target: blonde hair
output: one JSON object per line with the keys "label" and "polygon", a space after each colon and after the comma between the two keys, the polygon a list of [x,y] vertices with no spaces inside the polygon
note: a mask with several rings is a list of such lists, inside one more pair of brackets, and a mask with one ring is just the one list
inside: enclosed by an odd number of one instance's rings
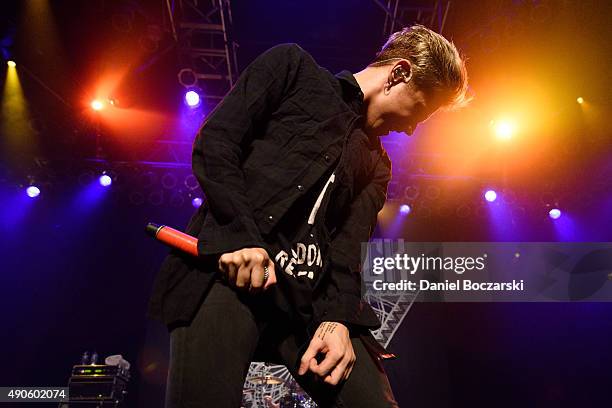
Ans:
{"label": "blonde hair", "polygon": [[466,105],[471,98],[467,96],[468,79],[465,61],[459,53],[454,44],[439,34],[421,25],[414,25],[392,34],[382,48],[376,55],[375,59],[369,66],[375,66],[390,65],[392,60],[405,59],[411,62],[413,81],[422,91],[435,93],[446,107],[455,108]]}

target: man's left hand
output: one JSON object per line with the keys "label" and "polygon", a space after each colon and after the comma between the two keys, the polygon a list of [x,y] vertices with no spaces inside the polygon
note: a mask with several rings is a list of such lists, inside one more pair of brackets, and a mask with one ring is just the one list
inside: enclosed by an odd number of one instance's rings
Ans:
{"label": "man's left hand", "polygon": [[[336,385],[341,381],[348,379],[354,365],[356,358],[349,335],[349,331],[347,327],[341,323],[325,321],[321,323],[318,328],[307,349],[301,359],[298,375],[303,375],[309,370],[323,379],[325,383],[332,385]],[[325,358],[319,363],[316,358],[318,353],[324,354]]]}

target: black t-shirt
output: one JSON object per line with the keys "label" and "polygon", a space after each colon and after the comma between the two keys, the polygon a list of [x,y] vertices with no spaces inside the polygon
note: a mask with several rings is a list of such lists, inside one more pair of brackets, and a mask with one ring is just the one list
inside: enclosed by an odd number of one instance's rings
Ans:
{"label": "black t-shirt", "polygon": [[273,291],[276,305],[289,314],[293,319],[307,323],[312,315],[312,289],[323,270],[325,255],[329,241],[324,228],[325,217],[328,207],[333,204],[330,199],[336,178],[337,162],[330,169],[317,183],[299,199],[295,203],[271,233],[264,237],[268,245],[268,251],[275,264],[275,270],[278,283]]}

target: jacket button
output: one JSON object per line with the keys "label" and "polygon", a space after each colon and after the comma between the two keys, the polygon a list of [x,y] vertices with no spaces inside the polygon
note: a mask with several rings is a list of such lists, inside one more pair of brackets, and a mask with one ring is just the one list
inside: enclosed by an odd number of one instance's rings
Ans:
{"label": "jacket button", "polygon": [[268,216],[268,221],[273,221],[274,219],[275,218],[271,215]]}
{"label": "jacket button", "polygon": [[329,162],[330,158],[331,157],[327,154],[324,155],[324,160],[327,162]]}
{"label": "jacket button", "polygon": [[304,190],[304,186],[300,184],[300,185],[297,186],[297,188],[299,191],[303,191]]}

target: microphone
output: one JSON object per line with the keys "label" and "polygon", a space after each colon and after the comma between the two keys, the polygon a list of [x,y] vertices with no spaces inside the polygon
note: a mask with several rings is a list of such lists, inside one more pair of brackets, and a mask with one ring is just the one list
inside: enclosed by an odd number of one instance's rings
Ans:
{"label": "microphone", "polygon": [[159,225],[152,223],[148,223],[146,227],[146,233],[161,242],[173,248],[175,248],[187,253],[195,257],[199,256],[197,245],[198,241],[197,238],[167,226],[163,225]]}
{"label": "microphone", "polygon": [[[146,233],[161,242],[171,247],[182,251],[195,257],[199,257],[198,246],[198,239],[195,237],[164,225],[159,225],[152,223],[148,223],[145,229]],[[266,265],[264,268],[264,282],[268,282],[269,273]]]}

